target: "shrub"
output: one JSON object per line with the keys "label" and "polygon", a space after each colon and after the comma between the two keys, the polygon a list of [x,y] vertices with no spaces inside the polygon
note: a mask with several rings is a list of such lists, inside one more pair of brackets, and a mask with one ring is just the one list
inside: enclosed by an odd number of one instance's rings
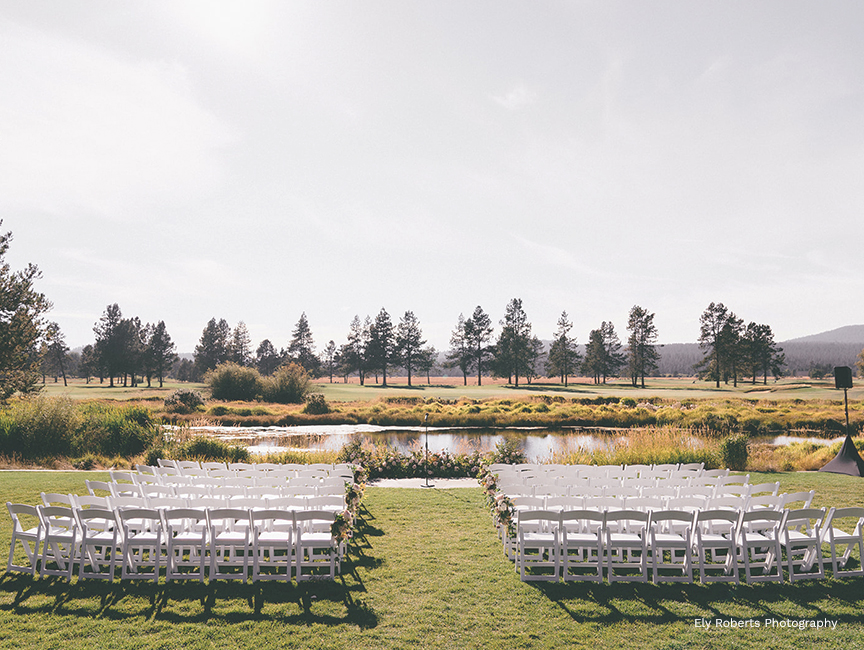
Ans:
{"label": "shrub", "polygon": [[161,433],[149,410],[138,406],[130,406],[120,407],[95,403],[83,405],[81,412],[81,422],[74,436],[74,451],[79,454],[97,454],[107,456],[134,456],[143,452],[157,442]]}
{"label": "shrub", "polygon": [[512,440],[503,440],[497,444],[489,463],[500,463],[513,464],[524,463],[526,459],[525,455],[518,443]]}
{"label": "shrub", "polygon": [[263,397],[266,401],[278,403],[302,403],[310,392],[311,380],[306,370],[301,366],[295,363],[290,363],[281,367],[272,375],[263,379]]}
{"label": "shrub", "polygon": [[191,413],[197,410],[204,405],[204,398],[199,392],[188,389],[177,389],[168,397],[164,401],[165,409],[170,412],[185,414]]}
{"label": "shrub", "polygon": [[247,448],[229,444],[221,440],[205,436],[198,436],[175,446],[171,455],[178,460],[200,460],[234,462],[248,462],[250,455]]}
{"label": "shrub", "polygon": [[40,396],[35,398],[17,401],[0,415],[0,453],[8,455],[19,455],[24,458],[33,458],[45,456],[61,456],[72,452],[74,434],[79,424],[79,416],[74,403],[69,398],[49,398]]}
{"label": "shrub", "polygon": [[724,466],[737,471],[741,471],[746,469],[748,458],[748,454],[749,438],[744,435],[734,435],[726,438],[721,442],[720,449],[721,456]]}
{"label": "shrub", "polygon": [[306,399],[306,403],[303,409],[303,413],[315,415],[325,414],[330,412],[329,406],[325,399],[324,394],[309,394]]}
{"label": "shrub", "polygon": [[231,361],[220,365],[208,372],[204,381],[209,385],[212,399],[232,401],[244,401],[255,400],[261,395],[263,386],[261,375],[256,369],[242,366]]}

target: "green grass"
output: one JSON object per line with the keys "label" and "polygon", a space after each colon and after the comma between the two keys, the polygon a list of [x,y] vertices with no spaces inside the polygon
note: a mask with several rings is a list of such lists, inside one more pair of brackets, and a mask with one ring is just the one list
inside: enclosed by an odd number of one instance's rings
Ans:
{"label": "green grass", "polygon": [[[434,377],[431,385],[425,384],[425,379],[415,380],[415,385],[408,389],[404,378],[397,378],[385,388],[370,382],[363,386],[356,383],[345,384],[335,377],[333,383],[319,380],[312,391],[323,393],[329,401],[366,401],[381,397],[409,397],[456,399],[466,397],[470,399],[515,398],[542,395],[558,395],[566,398],[585,397],[629,396],[636,398],[660,397],[675,400],[709,398],[742,397],[750,399],[843,399],[843,394],[834,388],[834,380],[812,380],[808,378],[792,378],[771,382],[766,385],[742,383],[736,388],[729,384],[717,389],[713,383],[689,378],[648,378],[644,389],[632,387],[628,379],[610,379],[606,385],[598,385],[579,379],[565,387],[556,381],[543,380],[530,384],[521,384],[518,388],[485,378],[481,386],[476,386],[476,378],[469,378],[468,386],[463,385],[461,379],[448,378],[446,382]],[[849,400],[864,400],[864,386],[860,385],[849,390]]]}
{"label": "green grass", "polygon": [[127,400],[150,400],[159,401],[163,400],[176,390],[182,388],[200,391],[206,389],[206,385],[202,383],[189,383],[170,380],[164,382],[163,387],[159,389],[158,380],[152,380],[152,385],[149,389],[144,381],[134,388],[130,386],[124,387],[116,382],[114,387],[110,388],[107,380],[101,385],[97,378],[88,383],[78,379],[68,379],[68,386],[64,386],[62,380],[56,384],[50,379],[44,386],[42,392],[50,396],[62,396],[77,400],[102,400],[106,399]]}
{"label": "green grass", "polygon": [[[0,648],[115,648],[286,648],[565,648],[861,648],[864,644],[864,579],[807,581],[791,585],[650,585],[523,584],[503,554],[479,489],[425,490],[372,488],[368,488],[361,529],[351,546],[342,577],[334,583],[253,585],[225,584],[78,583],[5,574],[0,582]],[[861,479],[838,475],[808,473],[751,475],[751,481],[780,480],[784,491],[817,489],[817,505],[864,505]],[[2,499],[36,504],[39,491],[82,492],[85,478],[103,478],[105,473],[7,472],[0,475]],[[837,619],[837,630],[696,629],[694,619]],[[3,514],[0,530],[0,549],[8,548],[10,519]]]}

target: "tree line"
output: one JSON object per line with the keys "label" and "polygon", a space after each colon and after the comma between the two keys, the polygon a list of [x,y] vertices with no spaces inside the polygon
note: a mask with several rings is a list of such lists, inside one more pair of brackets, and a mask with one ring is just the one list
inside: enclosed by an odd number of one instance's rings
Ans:
{"label": "tree line", "polygon": [[[206,373],[227,362],[254,368],[267,377],[290,362],[299,365],[313,377],[358,377],[362,385],[372,378],[383,385],[398,368],[407,373],[409,386],[417,375],[425,375],[428,382],[443,355],[442,367],[458,369],[465,383],[472,374],[480,385],[484,376],[502,377],[515,386],[542,376],[559,378],[565,386],[574,375],[590,376],[598,385],[626,373],[633,385],[645,386],[645,378],[656,371],[660,355],[655,315],[637,304],[629,312],[626,345],[621,342],[612,323],[606,320],[590,332],[584,348],[579,347],[567,311],[561,314],[548,349],[535,334],[520,299],[514,298],[507,305],[497,333],[491,317],[478,305],[467,320],[461,313],[451,334],[448,350],[442,355],[424,339],[420,321],[412,311],[406,311],[396,324],[383,307],[374,318],[354,316],[342,346],[330,340],[318,354],[306,313],[299,318],[287,347],[279,349],[267,338],[253,352],[250,334],[242,321],[232,329],[225,320],[213,318],[206,324],[192,359],[180,360],[164,322],[144,323],[137,317],[125,318],[117,304],[109,305],[93,328],[95,340],[78,354],[71,354],[59,325],[44,318],[52,305],[33,285],[40,275],[35,264],[14,272],[4,259],[13,235],[0,233],[0,400],[36,389],[39,378],[76,376],[136,386],[141,378],[149,386],[155,377],[161,386],[168,375],[181,380],[200,380]],[[703,380],[733,382],[782,375],[786,361],[769,325],[744,322],[721,303],[711,303],[701,316],[699,343],[704,355],[694,368]]]}

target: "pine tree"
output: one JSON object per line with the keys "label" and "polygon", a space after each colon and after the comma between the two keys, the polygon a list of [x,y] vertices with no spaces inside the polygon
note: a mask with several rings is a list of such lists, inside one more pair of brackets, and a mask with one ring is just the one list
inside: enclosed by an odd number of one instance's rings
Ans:
{"label": "pine tree", "polygon": [[[164,321],[160,321],[151,329],[147,342],[147,355],[149,370],[159,379],[159,387],[162,388],[165,376],[177,360],[176,347],[168,332]],[[148,375],[148,387],[149,385],[149,373]]]}
{"label": "pine tree", "polygon": [[231,353],[230,346],[231,330],[226,320],[211,318],[204,330],[198,344],[195,349],[194,358],[197,374],[200,378],[208,371],[229,360]]}
{"label": "pine tree", "polygon": [[514,299],[509,302],[505,311],[505,318],[501,321],[502,331],[496,344],[495,355],[496,375],[508,377],[508,384],[515,378],[515,386],[518,387],[520,376],[526,377],[533,372],[531,365],[533,361],[532,354],[532,343],[531,326],[523,309],[521,299]]}
{"label": "pine tree", "polygon": [[320,369],[320,361],[315,352],[315,346],[311,331],[305,312],[303,312],[292,333],[292,338],[289,344],[288,351],[288,355],[293,361],[301,366],[313,377],[317,377]]}
{"label": "pine tree", "polygon": [[371,367],[382,371],[382,386],[387,386],[387,370],[393,362],[395,347],[395,341],[394,330],[391,319],[386,310],[382,308],[369,329],[369,342],[367,346],[367,358]]}
{"label": "pine tree", "polygon": [[34,288],[34,282],[41,277],[38,268],[30,263],[24,270],[13,272],[5,259],[12,237],[11,231],[0,235],[0,400],[5,400],[17,392],[28,393],[38,391],[39,369],[39,359],[38,352],[44,332],[43,314],[51,308],[51,303]]}
{"label": "pine tree", "polygon": [[243,367],[247,367],[252,365],[251,337],[245,324],[243,321],[239,321],[232,332],[229,345],[229,360]]}
{"label": "pine tree", "polygon": [[560,376],[562,383],[567,387],[569,375],[574,374],[579,365],[581,359],[575,338],[568,336],[573,326],[565,310],[557,322],[558,328],[555,333],[548,354],[546,366],[546,371],[549,376]]}
{"label": "pine tree", "polygon": [[457,322],[456,328],[452,331],[450,341],[450,348],[446,354],[447,366],[451,368],[459,368],[463,375],[463,379],[464,385],[467,385],[467,378],[473,354],[467,331],[467,324],[462,313],[460,313]]}
{"label": "pine tree", "polygon": [[628,339],[628,360],[632,384],[635,388],[641,380],[641,387],[645,388],[645,376],[652,370],[656,369],[659,355],[655,346],[658,336],[657,329],[653,321],[655,315],[639,306],[635,306],[630,310],[627,330],[631,333]]}
{"label": "pine tree", "polygon": [[394,354],[401,365],[407,370],[408,386],[412,386],[412,369],[416,368],[421,348],[427,342],[422,337],[422,332],[418,320],[411,310],[405,312],[395,332],[394,345]]}

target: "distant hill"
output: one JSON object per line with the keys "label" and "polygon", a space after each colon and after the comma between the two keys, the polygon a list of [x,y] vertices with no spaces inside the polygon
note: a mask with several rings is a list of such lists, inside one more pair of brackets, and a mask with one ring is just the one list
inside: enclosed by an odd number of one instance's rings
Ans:
{"label": "distant hill", "polygon": [[783,343],[848,343],[859,344],[864,348],[864,325],[850,325],[817,334],[810,335],[789,340]]}

